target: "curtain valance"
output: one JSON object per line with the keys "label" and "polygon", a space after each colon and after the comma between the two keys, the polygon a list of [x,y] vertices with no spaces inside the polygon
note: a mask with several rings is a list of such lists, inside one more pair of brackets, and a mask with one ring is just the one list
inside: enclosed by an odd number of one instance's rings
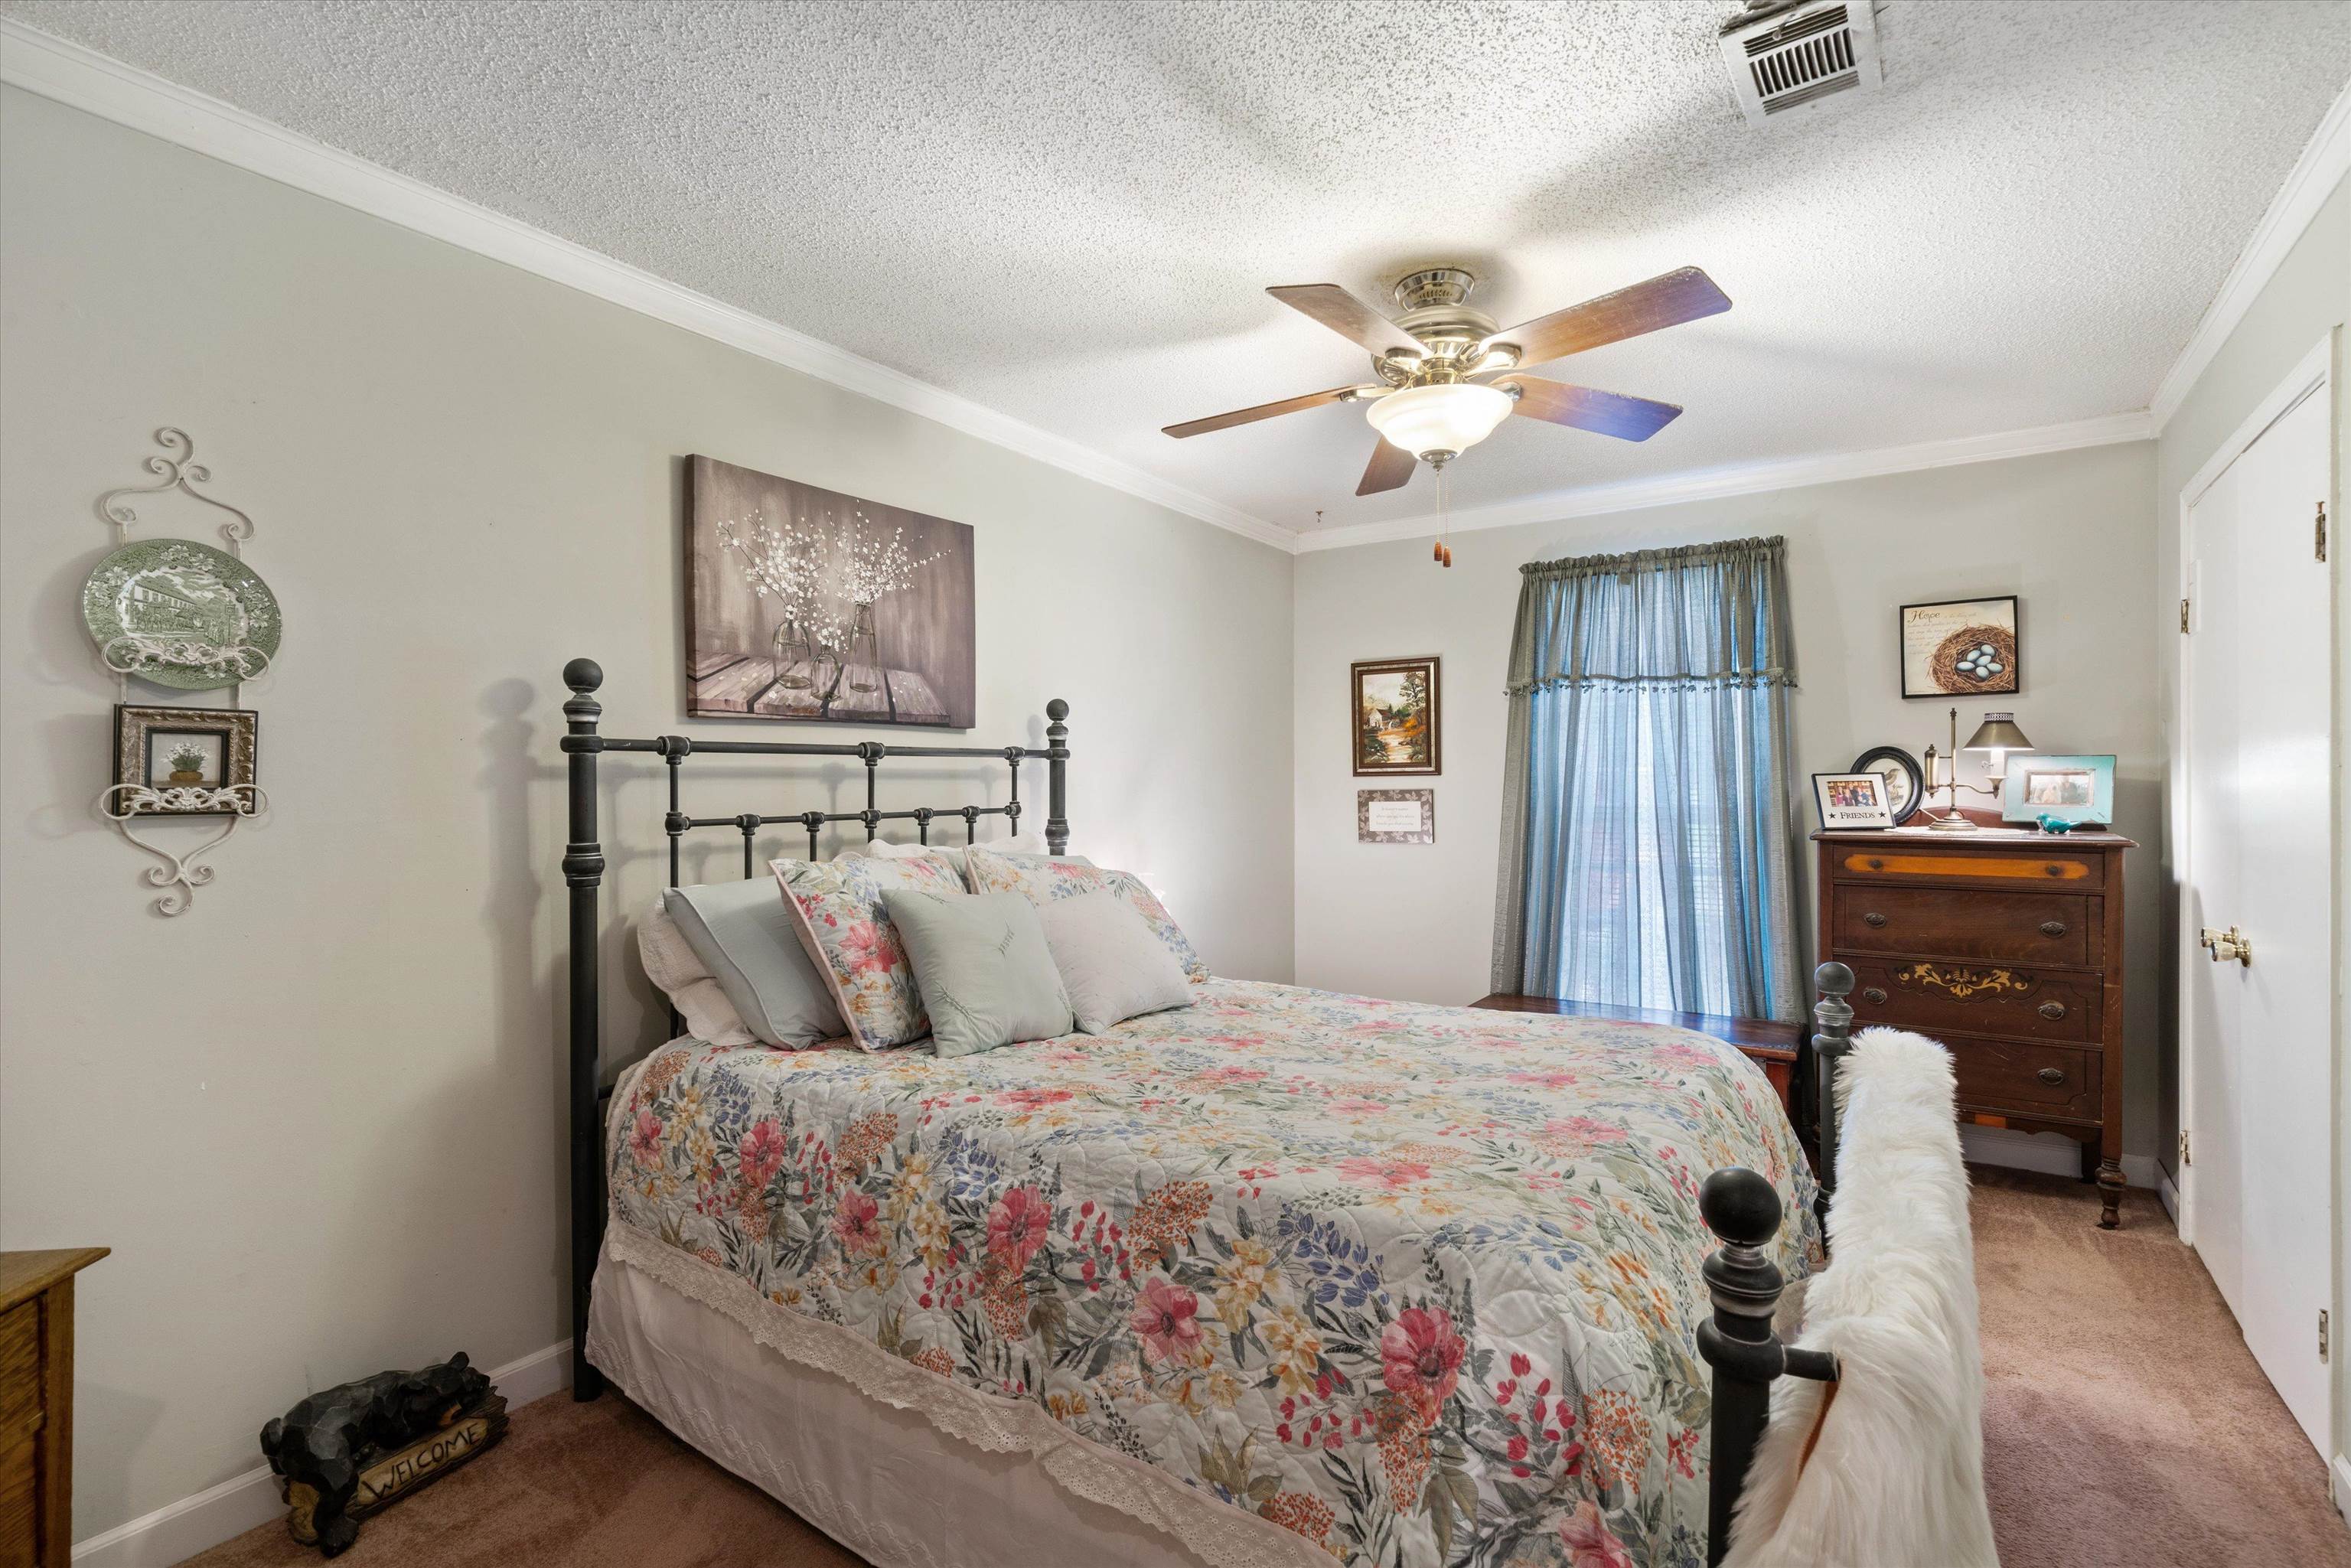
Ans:
{"label": "curtain valance", "polygon": [[1722,685],[1794,685],[1792,651],[1778,591],[1786,541],[1777,536],[1526,564],[1506,689],[1513,696],[1562,683]]}

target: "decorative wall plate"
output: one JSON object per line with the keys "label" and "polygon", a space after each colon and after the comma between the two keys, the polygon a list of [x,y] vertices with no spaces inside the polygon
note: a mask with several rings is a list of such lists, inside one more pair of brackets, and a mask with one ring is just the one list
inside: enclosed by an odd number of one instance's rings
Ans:
{"label": "decorative wall plate", "polygon": [[236,556],[193,540],[156,538],[125,544],[100,561],[83,588],[84,619],[109,667],[164,687],[204,691],[257,676],[277,653],[282,631],[279,606],[266,584]]}

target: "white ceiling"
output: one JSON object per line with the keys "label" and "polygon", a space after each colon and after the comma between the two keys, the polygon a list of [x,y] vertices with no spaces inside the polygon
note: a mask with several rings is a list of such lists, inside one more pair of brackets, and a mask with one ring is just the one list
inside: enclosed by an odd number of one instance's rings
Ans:
{"label": "white ceiling", "polygon": [[1886,89],[1756,131],[1735,110],[1713,38],[1723,4],[1282,3],[657,5],[562,0],[0,0],[1,12],[964,396],[1286,528],[1374,524],[1430,511],[1428,476],[1387,497],[1352,495],[1373,441],[1359,411],[1332,406],[1176,444],[1160,424],[1364,378],[1364,354],[1265,296],[1266,284],[1335,280],[1384,305],[1386,283],[1416,264],[1466,262],[1487,280],[1476,301],[1507,324],[1685,264],[1703,266],[1736,302],[1730,313],[1559,362],[1549,374],[1687,405],[1685,416],[1644,445],[1515,419],[1452,470],[1457,508],[1734,464],[2012,431],[2144,408],[2351,68],[2351,4],[1886,0],[1877,14]]}

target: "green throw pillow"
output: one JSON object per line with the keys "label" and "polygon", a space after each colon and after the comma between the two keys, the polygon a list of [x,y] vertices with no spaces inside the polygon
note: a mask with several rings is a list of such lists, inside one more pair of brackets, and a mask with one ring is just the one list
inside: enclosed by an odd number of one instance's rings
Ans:
{"label": "green throw pillow", "polygon": [[883,894],[888,915],[908,956],[939,1057],[962,1056],[1012,1043],[1068,1034],[1074,1029],[1071,1003],[1032,904],[1017,892],[951,896],[895,888]]}

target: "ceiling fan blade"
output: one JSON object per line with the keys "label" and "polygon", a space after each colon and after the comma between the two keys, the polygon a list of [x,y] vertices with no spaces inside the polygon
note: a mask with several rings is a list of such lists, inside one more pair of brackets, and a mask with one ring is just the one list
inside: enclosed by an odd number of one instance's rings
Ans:
{"label": "ceiling fan blade", "polygon": [[1377,310],[1335,284],[1270,287],[1266,292],[1376,355],[1395,351],[1421,355],[1425,350],[1416,340]]}
{"label": "ceiling fan blade", "polygon": [[1229,412],[1163,428],[1165,434],[1179,439],[1270,418],[1339,401],[1357,388],[1349,385]]}
{"label": "ceiling fan blade", "polygon": [[1402,487],[1411,477],[1417,462],[1413,455],[1382,438],[1375,448],[1356,491],[1357,496],[1365,496]]}
{"label": "ceiling fan blade", "polygon": [[1519,364],[1533,365],[1729,309],[1731,302],[1701,269],[1687,267],[1501,330],[1485,340],[1488,347],[1508,344],[1520,348]]}
{"label": "ceiling fan blade", "polygon": [[1635,442],[1645,440],[1685,412],[1680,406],[1514,373],[1497,379],[1492,384],[1504,389],[1518,387],[1520,394],[1514,413]]}

